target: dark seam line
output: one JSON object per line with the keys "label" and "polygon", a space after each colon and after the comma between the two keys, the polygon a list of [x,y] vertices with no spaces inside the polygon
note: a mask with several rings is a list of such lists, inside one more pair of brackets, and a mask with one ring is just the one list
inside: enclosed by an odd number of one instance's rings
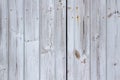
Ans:
{"label": "dark seam line", "polygon": [[68,39],[68,35],[67,33],[68,29],[67,31],[68,27],[67,14],[68,13],[67,8],[67,4],[68,6],[67,2],[69,1],[66,0],[66,80],[68,80],[68,50],[67,52],[68,46],[68,41],[67,43]]}
{"label": "dark seam line", "polygon": [[40,0],[39,1],[39,80],[40,80],[41,76],[40,74],[41,72],[40,73],[41,69],[41,65],[40,67],[41,60],[40,47],[40,23],[41,25],[40,20],[41,15],[40,12],[41,7],[40,3],[41,5]]}
{"label": "dark seam line", "polygon": [[108,8],[107,4],[107,0],[106,1],[106,80],[107,80],[107,8]]}
{"label": "dark seam line", "polygon": [[8,26],[7,24],[8,30],[8,80],[9,80],[9,69],[10,71],[9,66],[9,50],[10,52],[9,47],[9,38],[10,40],[9,33],[10,33],[9,28],[10,21],[9,18],[10,18],[9,11],[9,0],[7,0],[7,6],[8,10],[7,8],[8,13],[7,11],[8,19]]}
{"label": "dark seam line", "polygon": [[23,30],[24,28],[23,33],[23,80],[25,80],[25,0],[23,0]]}

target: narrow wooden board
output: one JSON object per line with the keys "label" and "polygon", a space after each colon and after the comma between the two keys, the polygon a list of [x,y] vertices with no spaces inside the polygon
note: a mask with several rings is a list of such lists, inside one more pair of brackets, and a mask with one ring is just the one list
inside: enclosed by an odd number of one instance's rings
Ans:
{"label": "narrow wooden board", "polygon": [[0,80],[8,80],[8,9],[7,0],[0,0]]}
{"label": "narrow wooden board", "polygon": [[106,80],[106,65],[107,67],[106,62],[106,0],[91,0],[91,80]]}
{"label": "narrow wooden board", "polygon": [[24,49],[23,34],[24,27],[23,22],[23,0],[9,0],[7,6],[8,4],[9,20],[9,42],[8,40],[9,44],[9,57],[8,55],[9,59],[9,80],[23,80],[23,72],[24,72],[23,70],[24,66],[23,62],[24,64],[23,60],[24,56],[23,57],[24,53],[24,51],[23,47]]}
{"label": "narrow wooden board", "polygon": [[90,80],[90,63],[89,65],[90,57],[90,10],[89,12],[90,8],[90,0],[68,0],[67,3],[68,1],[67,5],[68,3],[67,9],[68,13],[67,15],[68,27],[67,25],[68,31],[67,29],[68,41],[67,39],[68,44],[67,47],[68,45],[67,54],[68,60],[67,64],[68,62],[68,71],[67,69],[68,80]]}
{"label": "narrow wooden board", "polygon": [[66,80],[66,1],[64,0],[40,0],[40,31],[40,52],[41,56],[40,73],[40,79],[43,80]]}
{"label": "narrow wooden board", "polygon": [[107,0],[107,80],[119,80],[120,78],[120,0]]}
{"label": "narrow wooden board", "polygon": [[25,64],[24,62],[25,66],[25,80],[39,80],[39,74],[40,76],[39,72],[40,74],[39,70],[39,66],[40,62],[39,64],[40,59],[39,54],[39,0],[23,0],[25,1],[24,4],[24,10],[25,16],[24,14],[25,20],[24,22],[25,26],[24,30],[25,32],[25,57],[24,55],[25,59]]}

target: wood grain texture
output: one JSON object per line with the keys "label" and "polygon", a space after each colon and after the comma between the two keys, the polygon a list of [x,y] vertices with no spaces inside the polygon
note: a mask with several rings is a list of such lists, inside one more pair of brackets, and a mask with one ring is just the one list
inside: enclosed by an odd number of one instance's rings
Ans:
{"label": "wood grain texture", "polygon": [[90,5],[90,4],[89,0],[68,0],[68,6],[67,8],[68,12],[67,17],[68,15],[68,31],[67,29],[68,41],[67,39],[68,45],[67,44],[68,48],[68,56],[67,54],[68,60],[68,80],[90,80],[90,66],[89,62],[90,58],[90,12],[89,14],[90,7],[89,9]]}
{"label": "wood grain texture", "polygon": [[91,80],[106,80],[106,0],[91,0]]}
{"label": "wood grain texture", "polygon": [[9,21],[9,25],[8,23],[9,29],[9,52],[8,51],[9,55],[9,77],[8,75],[9,79],[10,80],[23,80],[23,74],[24,70],[23,72],[24,65],[23,62],[24,64],[23,60],[24,56],[23,57],[24,53],[24,51],[23,47],[24,49],[23,34],[24,27],[23,22],[23,0],[10,0],[8,1]]}
{"label": "wood grain texture", "polygon": [[41,73],[40,79],[43,80],[66,80],[66,9],[66,1],[64,0],[40,0],[40,31],[40,50],[41,58],[40,75]]}
{"label": "wood grain texture", "polygon": [[120,56],[119,51],[120,53],[120,14],[120,0],[0,0],[0,80],[120,80]]}
{"label": "wood grain texture", "polygon": [[8,80],[8,9],[7,0],[0,0],[0,80]]}
{"label": "wood grain texture", "polygon": [[25,59],[25,80],[39,80],[39,74],[40,76],[39,72],[40,74],[39,70],[39,66],[40,62],[39,64],[40,59],[39,54],[39,0],[25,0],[24,9],[24,11],[25,15],[24,13],[25,19],[24,23],[25,25],[25,31],[24,29],[25,33],[24,31],[25,35],[24,33],[25,37],[25,57],[24,55]]}
{"label": "wood grain texture", "polygon": [[120,51],[120,41],[119,43],[120,39],[120,26],[119,28],[120,24],[120,1],[118,0],[107,0],[107,79],[110,80],[119,80],[120,78],[120,53],[119,55]]}

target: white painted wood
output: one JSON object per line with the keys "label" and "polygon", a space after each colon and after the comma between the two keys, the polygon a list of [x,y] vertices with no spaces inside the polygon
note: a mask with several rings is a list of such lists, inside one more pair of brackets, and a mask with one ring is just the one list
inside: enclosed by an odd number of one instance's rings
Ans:
{"label": "white painted wood", "polygon": [[91,0],[91,80],[106,80],[106,0]]}
{"label": "white painted wood", "polygon": [[55,61],[56,59],[55,64],[56,69],[55,72],[56,76],[55,80],[66,80],[66,0],[54,0],[55,2],[54,6],[55,4],[55,13],[54,20],[55,18],[54,25],[54,31],[55,29],[54,34],[55,37],[54,38],[55,44],[54,42],[55,46],[54,48],[55,54]]}
{"label": "white painted wood", "polygon": [[90,17],[89,10],[90,9],[89,2],[90,4],[89,0],[68,0],[68,8],[67,6],[68,12],[68,27],[67,25],[68,29],[68,41],[67,39],[68,43],[68,56],[67,54],[68,60],[68,80],[90,80],[90,73],[89,75],[90,71],[89,68],[90,64],[89,66],[90,52],[90,23],[89,25],[90,21],[90,19],[89,15]]}
{"label": "white painted wood", "polygon": [[40,48],[41,60],[41,64],[40,69],[41,67],[40,76],[41,74],[40,79],[43,80],[66,80],[66,9],[66,1],[64,0],[40,0],[40,31]]}
{"label": "white painted wood", "polygon": [[8,80],[8,11],[6,10],[8,10],[7,6],[8,8],[7,4],[7,0],[0,0],[0,80]]}
{"label": "white painted wood", "polygon": [[120,41],[119,43],[120,39],[120,1],[118,0],[107,0],[107,80],[119,80],[120,78],[120,53],[119,55],[120,51]]}
{"label": "white painted wood", "polygon": [[[120,0],[0,0],[0,80],[67,80],[119,80],[120,78],[120,53],[119,55],[120,49],[120,26],[119,28],[120,22]],[[67,3],[67,17],[66,14],[66,1]],[[67,24],[66,21],[66,16],[67,18]],[[67,51],[69,53],[66,53],[66,49]],[[67,41],[67,46],[66,44]],[[67,28],[67,32],[66,31]]]}
{"label": "white painted wood", "polygon": [[23,34],[24,27],[23,22],[23,0],[10,0],[8,1],[9,17],[9,26],[8,24],[9,28],[9,53],[8,51],[9,55],[9,74],[8,72],[9,76],[9,80],[23,80],[24,64],[23,60],[24,56],[23,57],[24,53]]}
{"label": "white painted wood", "polygon": [[25,31],[24,29],[25,33],[25,80],[39,80],[39,58],[40,60],[39,55],[39,0],[24,0],[25,2],[24,8],[25,16],[25,23],[24,21],[25,25]]}

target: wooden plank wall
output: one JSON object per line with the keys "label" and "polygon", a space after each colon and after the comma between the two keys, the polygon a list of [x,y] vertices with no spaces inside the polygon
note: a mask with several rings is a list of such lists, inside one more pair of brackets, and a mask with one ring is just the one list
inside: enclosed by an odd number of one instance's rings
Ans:
{"label": "wooden plank wall", "polygon": [[120,0],[0,0],[0,80],[119,80],[120,78],[120,26]]}

